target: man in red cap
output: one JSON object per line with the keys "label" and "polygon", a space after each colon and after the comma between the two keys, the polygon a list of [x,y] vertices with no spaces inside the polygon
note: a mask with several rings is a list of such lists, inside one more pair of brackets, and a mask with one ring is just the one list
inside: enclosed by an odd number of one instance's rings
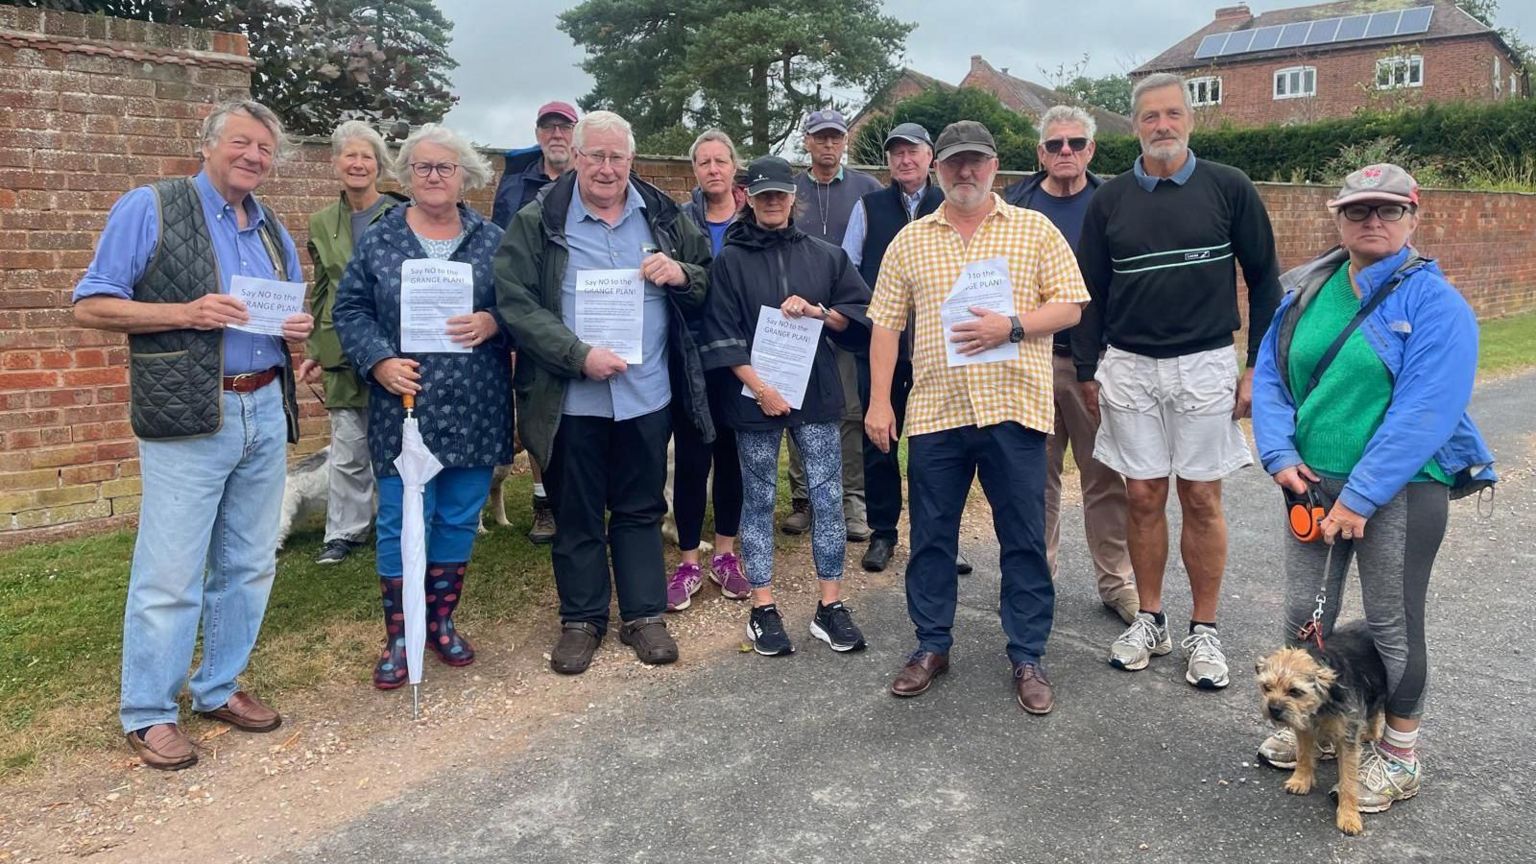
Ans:
{"label": "man in red cap", "polygon": [[[574,125],[579,119],[575,106],[563,101],[550,101],[538,108],[535,132],[538,146],[507,151],[504,157],[505,167],[494,198],[492,221],[505,230],[515,213],[534,199],[542,189],[570,168],[574,153],[572,142]],[[528,534],[529,541],[538,544],[552,543],[556,532],[554,515],[542,481],[542,469],[536,461],[531,464],[534,482],[533,501],[533,524]]]}

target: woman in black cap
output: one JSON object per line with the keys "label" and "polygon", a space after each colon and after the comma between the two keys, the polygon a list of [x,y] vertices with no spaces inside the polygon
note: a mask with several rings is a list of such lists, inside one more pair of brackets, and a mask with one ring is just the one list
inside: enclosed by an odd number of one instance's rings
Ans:
{"label": "woman in black cap", "polygon": [[869,328],[864,317],[871,291],[841,249],[807,235],[794,225],[795,187],[790,165],[778,157],[764,157],[748,165],[747,205],[726,234],[724,244],[711,267],[709,296],[705,307],[701,357],[707,369],[730,368],[745,388],[722,402],[722,423],[735,431],[744,487],[740,537],[753,604],[747,631],[757,653],[769,656],[788,654],[793,650],[771,592],[774,544],[772,522],[777,490],[779,443],[786,429],[804,453],[813,517],[813,556],[822,593],[809,631],[840,653],[864,648],[865,640],[841,601],[841,581],[847,534],[843,519],[839,422],[844,410],[843,387],[828,339],[818,339],[801,407],[795,408],[753,368],[752,350],[761,310],[768,306],[789,319],[809,318],[823,321],[823,334],[851,348],[867,342]]}

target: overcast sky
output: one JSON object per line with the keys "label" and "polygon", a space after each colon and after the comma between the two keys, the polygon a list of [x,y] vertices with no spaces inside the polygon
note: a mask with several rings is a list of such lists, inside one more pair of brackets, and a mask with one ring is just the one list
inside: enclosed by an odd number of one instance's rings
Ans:
{"label": "overcast sky", "polygon": [[[1087,52],[1090,76],[1124,72],[1151,58],[1210,21],[1215,9],[1233,0],[993,0],[994,14],[976,14],[982,3],[948,3],[929,0],[885,0],[886,13],[918,25],[907,39],[905,65],[954,84],[967,73],[971,54],[980,54],[996,67],[1008,67],[1013,75],[1048,84],[1049,76],[1040,70],[1077,63]],[[451,74],[459,102],[445,121],[484,145],[503,147],[532,145],[536,107],[551,99],[575,100],[590,91],[591,79],[578,67],[584,55],[556,25],[558,12],[577,4],[566,0],[437,0],[437,5],[455,25],[450,52],[460,66]],[[1516,28],[1529,41],[1536,41],[1536,1],[1504,0],[1498,23]],[[1249,0],[1249,7],[1256,13],[1307,4],[1298,0]],[[854,98],[856,93],[838,93],[839,98]]]}

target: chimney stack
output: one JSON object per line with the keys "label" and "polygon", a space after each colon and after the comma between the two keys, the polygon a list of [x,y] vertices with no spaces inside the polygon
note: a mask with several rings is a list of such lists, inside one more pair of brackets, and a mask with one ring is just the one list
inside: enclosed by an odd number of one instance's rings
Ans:
{"label": "chimney stack", "polygon": [[1245,21],[1252,18],[1251,10],[1244,2],[1233,6],[1220,7],[1215,11],[1214,20],[1218,22],[1233,20],[1241,20]]}

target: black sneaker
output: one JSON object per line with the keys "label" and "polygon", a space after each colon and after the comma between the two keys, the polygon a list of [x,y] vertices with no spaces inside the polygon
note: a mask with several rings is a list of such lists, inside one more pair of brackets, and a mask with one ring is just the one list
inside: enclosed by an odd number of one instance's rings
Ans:
{"label": "black sneaker", "polygon": [[747,628],[747,636],[757,654],[768,656],[776,656],[793,654],[793,647],[783,625],[783,619],[774,604],[752,608]]}
{"label": "black sneaker", "polygon": [[356,544],[344,539],[335,539],[325,543],[323,549],[313,562],[320,565],[327,565],[341,563],[348,557]]}
{"label": "black sneaker", "polygon": [[850,612],[840,600],[827,607],[818,602],[817,610],[809,628],[812,635],[828,644],[834,651],[841,652],[857,651],[866,647],[866,642],[859,628],[854,624]]}

